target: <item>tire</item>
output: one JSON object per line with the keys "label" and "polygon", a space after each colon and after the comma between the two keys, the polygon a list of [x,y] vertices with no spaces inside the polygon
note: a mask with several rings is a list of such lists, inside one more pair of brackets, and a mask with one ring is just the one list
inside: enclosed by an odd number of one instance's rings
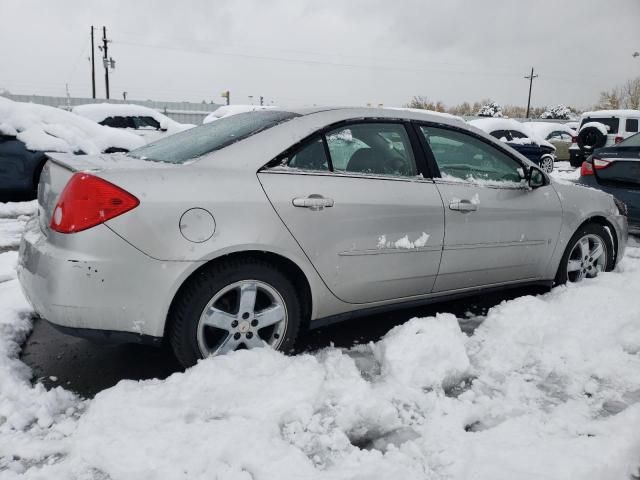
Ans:
{"label": "tire", "polygon": [[604,147],[606,143],[607,136],[602,133],[598,128],[594,127],[588,127],[581,130],[578,135],[577,141],[578,145],[583,152],[586,147],[592,150],[598,148]]}
{"label": "tire", "polygon": [[[571,238],[563,255],[556,275],[555,282],[558,286],[568,282],[575,283],[587,278],[594,278],[601,271],[610,271],[614,268],[616,252],[610,233],[601,225],[596,223],[589,223],[580,227]],[[602,254],[595,259],[591,256],[595,247],[595,240],[599,240],[604,247]],[[589,253],[586,257],[578,244],[586,238],[589,246]],[[580,269],[576,270],[579,264]],[[570,268],[570,259],[572,263]]]}
{"label": "tire", "polygon": [[[265,342],[280,351],[287,353],[292,351],[302,325],[303,311],[299,296],[292,282],[281,270],[267,262],[252,258],[228,260],[196,273],[180,291],[170,310],[168,334],[171,345],[177,358],[183,367],[188,368],[206,356],[223,354],[236,349],[264,346]],[[274,322],[282,313],[285,320]],[[255,307],[248,307],[252,297]],[[248,301],[242,307],[246,293]],[[224,323],[224,329],[217,328]]]}
{"label": "tire", "polygon": [[547,173],[550,174],[553,172],[554,166],[554,158],[550,155],[545,155],[541,157],[540,164],[540,168]]}

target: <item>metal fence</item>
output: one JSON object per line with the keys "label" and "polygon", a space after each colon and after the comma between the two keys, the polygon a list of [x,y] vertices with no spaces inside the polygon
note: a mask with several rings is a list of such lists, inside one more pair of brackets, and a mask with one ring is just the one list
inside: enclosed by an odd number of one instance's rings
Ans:
{"label": "metal fence", "polygon": [[181,123],[188,123],[200,125],[204,117],[218,108],[221,104],[207,103],[177,102],[145,100],[126,100],[128,101],[113,99],[109,100],[77,97],[64,97],[29,95],[19,95],[7,93],[2,93],[3,96],[12,100],[22,102],[28,102],[56,107],[68,110],[75,106],[80,105],[96,103],[105,103],[120,104],[127,103],[145,106],[156,110]]}

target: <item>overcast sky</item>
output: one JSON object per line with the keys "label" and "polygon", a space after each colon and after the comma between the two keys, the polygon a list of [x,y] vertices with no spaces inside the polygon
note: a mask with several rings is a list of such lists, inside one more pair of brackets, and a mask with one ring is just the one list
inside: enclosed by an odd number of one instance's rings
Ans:
{"label": "overcast sky", "polygon": [[[534,82],[532,104],[540,106],[560,103],[588,107],[597,101],[599,92],[640,75],[640,57],[632,58],[633,52],[640,51],[640,0],[321,0],[152,0],[120,0],[98,1],[74,0],[0,0],[0,86],[14,93],[64,95],[67,83],[72,96],[91,97],[89,27],[106,25],[109,39],[109,53],[117,62],[111,77],[111,97],[120,99],[124,90],[130,99],[179,100],[222,102],[220,92],[230,89],[233,103],[249,103],[248,96],[265,96],[266,102],[281,105],[335,104],[400,106],[419,94],[449,104],[491,98],[503,104],[526,104],[528,82],[523,78],[534,65],[539,76]],[[104,98],[104,72],[99,58],[96,65],[98,98]]]}

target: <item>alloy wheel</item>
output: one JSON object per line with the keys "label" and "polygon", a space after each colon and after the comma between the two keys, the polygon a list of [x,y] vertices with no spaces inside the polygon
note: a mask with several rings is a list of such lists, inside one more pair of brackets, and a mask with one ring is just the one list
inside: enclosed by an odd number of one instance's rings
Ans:
{"label": "alloy wheel", "polygon": [[586,278],[591,278],[595,277],[602,271],[606,271],[607,267],[607,248],[605,243],[599,235],[591,234],[587,234],[580,238],[573,247],[569,256],[567,264],[567,273],[569,282],[578,282]]}
{"label": "alloy wheel", "polygon": [[284,338],[288,321],[286,305],[281,295],[269,284],[255,280],[243,280],[229,285],[217,292],[205,307],[200,317],[197,328],[197,342],[203,356],[219,355],[240,349],[250,349],[267,345],[277,349]]}

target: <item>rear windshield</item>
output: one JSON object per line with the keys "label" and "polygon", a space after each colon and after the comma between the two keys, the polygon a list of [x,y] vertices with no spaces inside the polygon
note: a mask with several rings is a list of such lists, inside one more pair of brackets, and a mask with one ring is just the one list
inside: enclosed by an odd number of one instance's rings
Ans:
{"label": "rear windshield", "polygon": [[620,143],[619,142],[618,146],[631,147],[640,147],[640,133],[629,137]]}
{"label": "rear windshield", "polygon": [[613,134],[618,133],[619,125],[619,118],[610,118],[587,117],[582,120],[581,126],[586,124],[590,122],[598,122],[603,124],[609,127],[608,132],[609,134]]}
{"label": "rear windshield", "polygon": [[175,134],[129,152],[129,156],[142,159],[171,163],[183,163],[247,138],[257,133],[299,116],[299,114],[288,112],[268,110],[242,113],[222,118],[213,122]]}

